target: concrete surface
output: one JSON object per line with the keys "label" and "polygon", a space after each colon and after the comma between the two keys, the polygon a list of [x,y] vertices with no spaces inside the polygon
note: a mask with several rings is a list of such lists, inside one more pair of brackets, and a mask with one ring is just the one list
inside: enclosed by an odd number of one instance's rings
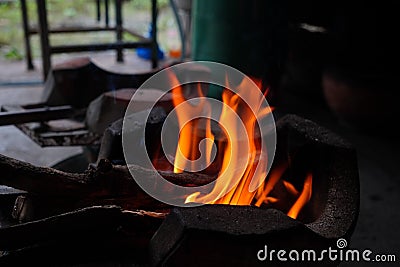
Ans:
{"label": "concrete surface", "polygon": [[[49,147],[43,148],[39,146],[14,126],[0,126],[0,153],[4,155],[28,162],[36,165],[45,166],[50,166],[68,157],[81,152],[82,151],[80,147]],[[35,103],[39,101],[42,89],[42,86],[36,86],[12,87],[0,87],[0,105],[9,104],[20,104]]]}

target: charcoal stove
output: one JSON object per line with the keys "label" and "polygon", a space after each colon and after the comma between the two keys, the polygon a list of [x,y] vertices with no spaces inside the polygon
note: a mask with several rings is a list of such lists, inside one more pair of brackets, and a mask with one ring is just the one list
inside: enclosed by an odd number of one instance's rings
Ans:
{"label": "charcoal stove", "polygon": [[[225,264],[256,266],[266,264],[257,260],[257,252],[266,245],[272,248],[311,249],[321,250],[333,245],[339,237],[349,239],[356,223],[359,206],[359,192],[357,164],[355,151],[350,145],[334,134],[312,122],[293,115],[282,117],[277,123],[278,144],[277,157],[283,159],[291,159],[292,172],[299,172],[304,164],[312,167],[314,175],[313,194],[297,220],[290,218],[282,211],[276,208],[265,209],[247,206],[211,205],[188,208],[174,208],[167,214],[170,207],[161,204],[154,206],[154,201],[135,185],[132,179],[125,180],[117,177],[126,177],[129,172],[120,165],[113,165],[111,156],[107,161],[105,152],[92,174],[68,174],[50,169],[44,169],[3,157],[0,162],[3,173],[0,179],[0,183],[18,188],[41,198],[40,206],[51,206],[56,199],[68,204],[62,211],[59,209],[37,217],[25,218],[26,222],[0,228],[0,248],[7,251],[0,258],[0,262],[11,263],[29,261],[39,261],[45,257],[52,262],[63,262],[68,258],[67,262],[83,258],[92,260],[100,253],[104,253],[101,258],[115,258],[127,260],[134,260],[157,266],[214,266]],[[118,131],[113,124],[115,135],[108,135],[114,142],[118,142]],[[139,213],[138,209],[148,209],[151,205],[154,213]],[[149,175],[146,170],[138,168],[137,175]],[[23,183],[19,179],[21,169],[25,170]],[[68,250],[68,246],[84,249],[85,253],[78,249]],[[103,206],[113,203],[121,207]],[[130,191],[131,199],[123,192]],[[32,205],[30,209],[37,209],[39,205]],[[48,251],[54,253],[54,257],[49,256]],[[166,179],[178,179],[173,176]]]}
{"label": "charcoal stove", "polygon": [[[261,266],[266,263],[258,261],[255,254],[266,245],[276,250],[283,249],[313,249],[320,251],[330,246],[336,247],[335,243],[338,238],[344,238],[349,239],[356,223],[359,207],[359,191],[357,161],[355,151],[345,142],[335,135],[311,122],[290,114],[277,122],[278,136],[278,149],[277,154],[289,156],[295,151],[302,151],[313,168],[315,178],[313,185],[314,195],[307,205],[305,213],[299,220],[293,220],[277,209],[262,209],[248,206],[210,205],[194,208],[175,208],[165,220],[152,239],[150,244],[153,263],[157,265],[176,266],[183,266],[195,263],[196,266],[207,265],[216,266],[230,264],[238,266]],[[334,266],[338,263],[324,262],[324,266]],[[298,262],[294,266],[304,266]],[[306,164],[301,156],[302,165]],[[275,262],[276,266],[283,264]],[[307,262],[305,266],[313,265]],[[293,166],[297,164],[293,159]]]}

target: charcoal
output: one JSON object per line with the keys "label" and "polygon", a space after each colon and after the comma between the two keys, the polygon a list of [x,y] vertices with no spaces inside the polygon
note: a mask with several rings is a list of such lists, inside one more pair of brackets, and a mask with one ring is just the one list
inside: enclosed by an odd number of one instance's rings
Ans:
{"label": "charcoal", "polygon": [[[138,149],[144,149],[146,144],[149,151],[154,151],[160,145],[159,141],[153,141],[156,140],[161,140],[160,134],[162,125],[166,117],[166,111],[161,107],[154,107],[150,113],[147,122],[143,123],[142,117],[149,111],[143,111],[131,114],[127,119],[131,122],[136,122],[128,124],[133,128],[126,129],[128,134],[134,137],[133,139],[137,141],[136,144],[130,144]],[[102,141],[99,154],[98,159],[108,159],[116,163],[123,164],[125,160],[124,159],[122,144],[122,133],[123,119],[120,119],[112,124],[112,125],[105,130]],[[144,126],[146,129],[146,140],[152,140],[153,142],[144,143],[142,134]]]}
{"label": "charcoal", "polygon": [[[91,132],[101,135],[105,130],[112,123],[117,120],[123,118],[132,96],[136,93],[136,89],[120,89],[118,90],[104,93],[89,104],[86,114],[86,125]],[[172,106],[170,94],[164,95],[162,91],[154,89],[146,89],[139,91],[135,97],[135,103],[130,106],[130,112],[138,112],[147,109],[156,102],[158,106],[162,106],[167,109],[168,107]],[[162,98],[157,102],[157,98]]]}

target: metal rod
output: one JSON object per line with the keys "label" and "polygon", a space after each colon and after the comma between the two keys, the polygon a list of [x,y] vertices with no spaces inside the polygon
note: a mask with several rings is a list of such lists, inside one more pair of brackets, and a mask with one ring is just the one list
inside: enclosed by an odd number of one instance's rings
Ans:
{"label": "metal rod", "polygon": [[111,43],[96,44],[78,45],[68,45],[52,46],[51,49],[51,53],[66,53],[70,52],[89,51],[100,51],[121,48],[131,48],[146,47],[150,47],[151,45],[151,41],[143,41],[141,42],[133,42]]}
{"label": "metal rod", "polygon": [[[54,34],[61,33],[69,33],[86,32],[105,31],[114,31],[117,29],[114,27],[106,27],[96,26],[84,27],[78,26],[80,27],[73,26],[70,26],[66,27],[50,29],[47,31],[50,33],[56,33]],[[29,30],[29,34],[35,34],[39,33],[39,30],[34,28],[32,28]]]}
{"label": "metal rod", "polygon": [[50,47],[49,38],[48,23],[47,19],[46,0],[36,0],[37,5],[37,9],[39,21],[40,41],[41,45],[42,59],[42,68],[44,79],[45,81],[51,68],[51,58]]}
{"label": "metal rod", "polygon": [[27,69],[29,70],[33,70],[34,66],[32,60],[32,54],[30,40],[29,20],[28,15],[27,9],[26,0],[22,0],[20,1],[21,5],[21,9],[23,26],[24,36],[25,49],[26,55]]}
{"label": "metal rod", "polygon": [[101,18],[101,2],[100,0],[96,0],[96,9],[97,13],[96,16],[97,14],[96,18],[97,22],[100,22]]}
{"label": "metal rod", "polygon": [[105,22],[107,28],[109,25],[109,0],[105,0]]}
{"label": "metal rod", "polygon": [[157,68],[158,64],[158,52],[157,33],[157,8],[157,0],[152,0],[152,6],[151,10],[152,22],[151,34],[152,42],[151,50],[152,50],[151,56],[152,64],[152,69]]}
{"label": "metal rod", "polygon": [[[116,39],[118,43],[122,42],[123,36],[123,31],[122,22],[123,24],[122,17],[122,1],[120,0],[115,0],[115,4],[116,20]],[[118,46],[116,50],[117,52],[117,62],[123,62],[123,54],[122,47]]]}
{"label": "metal rod", "polygon": [[70,106],[58,106],[56,107],[50,107],[38,108],[27,110],[14,111],[4,112],[0,112],[0,126],[18,124],[33,122],[45,121],[58,119],[69,118],[73,116],[78,112]]}

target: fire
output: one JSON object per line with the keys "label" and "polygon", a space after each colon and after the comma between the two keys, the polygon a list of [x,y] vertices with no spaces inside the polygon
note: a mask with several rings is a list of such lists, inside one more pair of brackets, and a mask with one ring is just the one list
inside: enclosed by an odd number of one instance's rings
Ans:
{"label": "fire", "polygon": [[195,160],[199,157],[198,150],[200,140],[196,132],[201,123],[205,124],[205,141],[200,144],[200,151],[204,151],[207,159],[206,164],[208,166],[211,162],[211,153],[212,145],[214,142],[214,136],[211,131],[211,120],[190,120],[188,119],[201,113],[205,117],[210,117],[211,112],[209,103],[205,99],[200,84],[197,84],[197,93],[199,97],[199,101],[197,105],[193,105],[184,99],[182,89],[180,86],[175,87],[172,92],[174,96],[173,101],[174,107],[180,107],[177,109],[178,115],[178,122],[180,126],[182,126],[174,163],[174,173],[181,173],[187,166],[187,159],[191,160],[192,165],[190,169],[195,170],[202,167],[201,166],[195,166],[201,163]]}
{"label": "fire", "polygon": [[[286,163],[274,165],[267,177],[267,169],[268,157],[260,155],[260,134],[257,121],[265,116],[271,115],[272,109],[261,104],[266,94],[260,100],[260,93],[254,94],[253,88],[258,87],[261,91],[261,82],[244,78],[236,88],[235,93],[227,89],[223,89],[222,98],[223,105],[218,122],[226,138],[218,138],[213,131],[209,117],[211,113],[211,105],[204,96],[200,84],[196,87],[198,98],[194,101],[187,101],[182,86],[177,85],[176,77],[171,76],[172,84],[176,85],[172,91],[173,99],[173,104],[176,110],[180,132],[173,165],[173,172],[180,173],[187,171],[196,171],[212,164],[212,149],[214,144],[218,150],[215,162],[219,162],[218,177],[212,191],[206,194],[196,192],[187,196],[185,203],[194,202],[212,204],[245,205],[253,205],[259,207],[263,205],[276,205],[280,203],[289,203],[284,209],[288,216],[296,218],[310,199],[312,191],[312,174],[308,173],[304,181],[303,188],[299,190],[283,176],[290,164]],[[226,88],[231,88],[230,83],[227,78],[225,82]],[[235,120],[236,116],[240,118],[242,125]],[[246,104],[240,96],[246,96],[247,102]],[[196,115],[202,118],[189,120]],[[204,157],[201,162],[198,157]],[[291,203],[284,198],[290,198]]]}
{"label": "fire", "polygon": [[310,200],[312,191],[312,174],[308,174],[305,181],[304,185],[303,190],[298,198],[294,204],[289,211],[288,214],[289,217],[296,218],[304,205]]}

